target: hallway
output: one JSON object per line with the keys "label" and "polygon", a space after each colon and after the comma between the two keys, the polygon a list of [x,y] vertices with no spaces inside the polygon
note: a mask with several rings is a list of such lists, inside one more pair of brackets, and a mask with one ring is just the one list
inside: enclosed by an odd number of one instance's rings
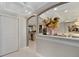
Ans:
{"label": "hallway", "polygon": [[[0,56],[3,57],[79,57],[79,1],[78,3],[70,2],[0,2]],[[17,52],[14,52],[15,51]]]}

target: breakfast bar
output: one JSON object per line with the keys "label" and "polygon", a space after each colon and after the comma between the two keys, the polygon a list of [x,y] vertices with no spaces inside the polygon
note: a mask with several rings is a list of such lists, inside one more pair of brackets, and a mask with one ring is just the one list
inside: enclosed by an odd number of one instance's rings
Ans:
{"label": "breakfast bar", "polygon": [[67,57],[65,56],[69,57],[68,56],[74,57],[77,56],[75,57],[79,56],[79,37],[78,39],[79,35],[78,37],[79,34],[72,33],[70,33],[74,35],[70,36],[67,36],[69,35],[63,36],[64,35],[60,36],[46,35],[38,34],[37,37],[37,49],[38,53],[42,55],[43,56],[57,57],[65,57],[63,56]]}

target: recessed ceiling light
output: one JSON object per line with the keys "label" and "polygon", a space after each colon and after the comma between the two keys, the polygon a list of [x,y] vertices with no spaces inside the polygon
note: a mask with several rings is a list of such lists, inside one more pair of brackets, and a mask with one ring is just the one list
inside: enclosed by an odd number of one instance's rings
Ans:
{"label": "recessed ceiling light", "polygon": [[66,13],[69,11],[67,10],[63,11]]}
{"label": "recessed ceiling light", "polygon": [[31,12],[28,12],[28,14],[31,14]]}
{"label": "recessed ceiling light", "polygon": [[54,8],[55,12],[57,9],[58,8]]}
{"label": "recessed ceiling light", "polygon": [[28,12],[28,10],[25,10],[25,12]]}

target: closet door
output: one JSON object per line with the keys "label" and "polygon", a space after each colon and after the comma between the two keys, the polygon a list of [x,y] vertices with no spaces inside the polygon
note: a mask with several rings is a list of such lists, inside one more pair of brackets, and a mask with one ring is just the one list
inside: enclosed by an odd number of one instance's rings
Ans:
{"label": "closet door", "polygon": [[0,41],[1,41],[0,45],[1,43],[0,47],[1,45],[0,50],[0,55],[5,55],[5,54],[13,52],[17,50],[18,48],[18,19],[12,17],[4,16],[0,16],[0,31],[1,35],[0,33],[1,36]]}

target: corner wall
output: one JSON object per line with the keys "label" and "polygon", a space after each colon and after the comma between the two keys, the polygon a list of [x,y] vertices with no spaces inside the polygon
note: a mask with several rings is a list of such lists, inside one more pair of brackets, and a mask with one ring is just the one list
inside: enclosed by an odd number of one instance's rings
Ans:
{"label": "corner wall", "polygon": [[27,43],[26,40],[27,42],[26,37],[26,19],[22,17],[19,17],[19,48],[25,48]]}

